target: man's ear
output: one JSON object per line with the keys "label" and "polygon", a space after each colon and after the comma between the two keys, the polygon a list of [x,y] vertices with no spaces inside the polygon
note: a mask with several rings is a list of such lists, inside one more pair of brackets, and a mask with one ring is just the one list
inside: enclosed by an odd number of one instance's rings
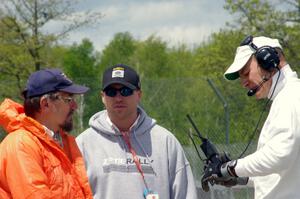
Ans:
{"label": "man's ear", "polygon": [[47,97],[42,96],[40,99],[40,109],[43,110],[50,108],[49,107],[49,102]]}
{"label": "man's ear", "polygon": [[139,101],[140,99],[141,101],[142,95],[143,95],[142,90],[138,90]]}
{"label": "man's ear", "polygon": [[101,91],[99,96],[100,96],[101,99],[103,104],[105,104],[104,95],[105,95],[103,91]]}

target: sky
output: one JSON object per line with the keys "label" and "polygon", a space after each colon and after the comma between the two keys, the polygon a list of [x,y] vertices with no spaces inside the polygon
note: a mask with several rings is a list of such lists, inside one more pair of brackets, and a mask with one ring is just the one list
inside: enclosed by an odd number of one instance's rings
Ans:
{"label": "sky", "polygon": [[220,28],[224,28],[226,22],[231,20],[232,16],[223,8],[224,4],[224,0],[83,0],[77,6],[78,11],[88,10],[101,12],[104,16],[95,27],[85,27],[70,33],[68,39],[64,41],[66,44],[80,43],[83,38],[87,38],[92,41],[95,48],[99,51],[103,50],[113,38],[116,33],[129,31],[133,37],[138,40],[146,40],[151,34],[159,37],[171,47],[176,46],[183,43],[190,47],[196,46],[203,41],[207,39],[212,32],[217,32]]}

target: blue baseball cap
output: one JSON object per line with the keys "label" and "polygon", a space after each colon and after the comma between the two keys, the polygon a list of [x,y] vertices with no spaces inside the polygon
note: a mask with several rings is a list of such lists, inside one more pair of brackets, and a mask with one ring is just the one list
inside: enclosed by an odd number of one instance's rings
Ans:
{"label": "blue baseball cap", "polygon": [[72,82],[60,69],[52,68],[54,69],[43,69],[35,72],[31,74],[27,82],[26,88],[23,92],[23,96],[26,98],[32,98],[30,97],[40,96],[44,94],[51,93],[49,92],[61,91],[74,94],[82,94],[88,91],[90,89],[89,88],[81,85],[77,85]]}

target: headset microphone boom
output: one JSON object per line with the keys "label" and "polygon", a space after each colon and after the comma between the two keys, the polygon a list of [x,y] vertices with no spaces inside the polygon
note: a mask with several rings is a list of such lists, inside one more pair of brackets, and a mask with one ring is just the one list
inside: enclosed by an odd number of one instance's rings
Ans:
{"label": "headset microphone boom", "polygon": [[251,89],[247,92],[247,94],[249,97],[255,95],[258,90],[262,87],[265,82],[269,80],[269,78],[263,77],[262,81],[255,87]]}

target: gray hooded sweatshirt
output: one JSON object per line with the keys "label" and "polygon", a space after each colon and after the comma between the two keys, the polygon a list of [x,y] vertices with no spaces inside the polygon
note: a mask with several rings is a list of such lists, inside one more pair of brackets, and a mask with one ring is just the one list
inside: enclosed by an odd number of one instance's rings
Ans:
{"label": "gray hooded sweatshirt", "polygon": [[[119,130],[111,123],[106,110],[94,114],[90,119],[89,123],[90,127],[78,136],[76,140],[84,158],[89,180],[93,193],[94,199],[144,199],[145,184],[142,177],[133,159],[133,155],[130,151]],[[139,107],[138,109],[139,117],[135,125],[131,128],[130,137],[130,142],[139,160],[145,180],[149,190],[158,195],[160,199],[196,199],[196,189],[190,165],[180,144],[173,134],[164,128],[156,124],[155,120],[151,118]]]}

